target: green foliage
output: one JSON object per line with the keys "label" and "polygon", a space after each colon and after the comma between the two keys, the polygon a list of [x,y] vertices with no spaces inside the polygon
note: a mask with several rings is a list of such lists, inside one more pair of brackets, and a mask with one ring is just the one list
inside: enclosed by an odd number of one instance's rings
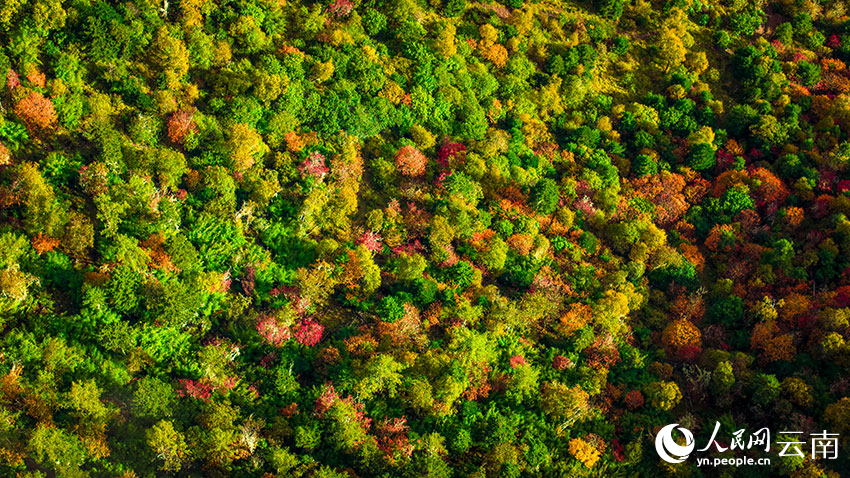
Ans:
{"label": "green foliage", "polygon": [[[11,1],[0,6],[0,217],[0,469],[1,476],[506,476],[666,476],[672,471],[644,444],[663,424],[691,427],[720,421],[725,429],[758,429],[770,410],[777,429],[847,430],[848,300],[846,273],[850,268],[850,108],[845,63],[850,60],[850,39],[839,2],[648,2],[398,1],[109,3],[105,2]],[[844,461],[783,459],[753,473],[844,476]],[[684,476],[704,474],[690,461],[672,470]]]}

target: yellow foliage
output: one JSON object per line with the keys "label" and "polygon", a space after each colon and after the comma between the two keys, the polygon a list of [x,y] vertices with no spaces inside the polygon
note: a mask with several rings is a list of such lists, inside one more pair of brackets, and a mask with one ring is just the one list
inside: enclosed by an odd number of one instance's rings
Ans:
{"label": "yellow foliage", "polygon": [[671,322],[665,329],[662,335],[662,341],[668,347],[675,349],[680,349],[687,346],[697,347],[701,346],[701,334],[698,328],[688,320],[682,319]]}
{"label": "yellow foliage", "polygon": [[569,441],[569,452],[577,459],[587,467],[592,468],[599,459],[601,454],[594,448],[582,439],[580,438],[576,438]]}

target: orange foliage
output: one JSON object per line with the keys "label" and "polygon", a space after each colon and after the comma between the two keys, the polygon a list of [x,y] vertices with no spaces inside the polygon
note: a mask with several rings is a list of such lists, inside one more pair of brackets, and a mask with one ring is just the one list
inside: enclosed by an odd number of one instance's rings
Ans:
{"label": "orange foliage", "polygon": [[345,339],[345,347],[349,354],[362,357],[371,355],[378,347],[378,341],[366,331],[361,331],[360,334]]}
{"label": "orange foliage", "polygon": [[828,73],[823,76],[822,81],[825,89],[834,93],[839,94],[847,93],[850,89],[850,79],[844,76],[831,73]]}
{"label": "orange foliage", "polygon": [[42,233],[38,233],[31,241],[33,247],[39,255],[52,250],[59,245],[60,241],[61,240],[53,238]]}
{"label": "orange foliage", "polygon": [[566,336],[583,327],[588,323],[589,323],[592,317],[592,310],[590,306],[585,304],[578,303],[572,305],[570,310],[563,315],[560,320],[559,332]]}
{"label": "orange foliage", "polygon": [[796,227],[800,225],[805,217],[805,214],[803,209],[799,207],[792,207],[785,208],[785,222],[793,227]]}
{"label": "orange foliage", "polygon": [[757,168],[751,173],[750,178],[756,182],[753,183],[754,187],[755,197],[763,202],[768,203],[780,204],[786,200],[790,193],[788,189],[779,178],[775,176],[772,172],[764,168]]}
{"label": "orange foliage", "polygon": [[480,252],[488,250],[491,243],[491,239],[496,236],[496,232],[491,229],[484,229],[486,230],[476,233],[474,233],[471,241],[471,245],[478,251]]}
{"label": "orange foliage", "polygon": [[56,115],[53,103],[48,99],[36,92],[32,92],[16,104],[14,110],[15,114],[23,121],[27,128],[31,130],[40,129],[47,129],[55,125],[56,119]]}
{"label": "orange foliage", "polygon": [[79,433],[82,430],[77,430],[78,432],[78,436],[81,440],[90,454],[94,459],[98,459],[106,457],[110,455],[110,451],[108,447],[105,431],[105,424],[96,425],[94,430],[89,433]]}
{"label": "orange foliage", "polygon": [[806,96],[811,96],[811,93],[808,88],[798,84],[792,83],[787,89],[789,96],[795,97]]}
{"label": "orange foliage", "polygon": [[300,56],[304,56],[304,52],[303,52],[299,49],[293,46],[289,45],[283,45],[278,51],[282,54],[295,54]]}
{"label": "orange foliage", "polygon": [[674,228],[680,235],[684,239],[692,242],[696,242],[696,234],[695,227],[690,223],[681,220],[675,223]]}
{"label": "orange foliage", "polygon": [[427,159],[423,153],[413,146],[407,145],[400,148],[395,158],[395,163],[398,170],[401,174],[410,177],[418,177],[424,175],[427,164]]}
{"label": "orange foliage", "polygon": [[40,88],[44,88],[46,83],[46,75],[35,68],[30,68],[28,71],[26,76],[28,80],[32,85]]}
{"label": "orange foliage", "polygon": [[438,302],[434,302],[423,311],[422,316],[424,320],[428,324],[422,324],[428,327],[435,325],[440,323],[443,311],[442,305]]}
{"label": "orange foliage", "polygon": [[303,149],[305,145],[303,140],[297,133],[293,132],[288,132],[284,134],[284,140],[289,151],[299,152]]}
{"label": "orange foliage", "polygon": [[787,321],[791,320],[800,315],[804,314],[810,310],[812,305],[809,297],[798,293],[793,293],[784,298],[780,312],[780,316],[783,320]]}
{"label": "orange foliage", "polygon": [[551,218],[546,230],[548,234],[559,235],[563,236],[569,233],[570,229],[560,222],[555,218]]}
{"label": "orange foliage", "polygon": [[7,147],[0,142],[0,166],[6,166],[12,163],[11,153]]}
{"label": "orange foliage", "polygon": [[521,255],[527,255],[530,251],[533,245],[533,238],[526,234],[514,234],[508,238],[507,242],[510,247],[515,250]]}
{"label": "orange foliage", "polygon": [[502,103],[498,99],[494,99],[487,113],[488,120],[492,123],[495,123],[502,114]]}
{"label": "orange foliage", "polygon": [[24,455],[20,453],[13,450],[4,448],[0,448],[0,462],[5,463],[12,466],[18,466],[23,464]]}
{"label": "orange foliage", "polygon": [[716,197],[720,197],[728,189],[734,186],[745,185],[748,176],[746,171],[740,170],[727,170],[718,175],[715,180],[715,184],[712,193]]}
{"label": "orange foliage", "polygon": [[95,271],[87,271],[84,275],[85,281],[86,283],[101,287],[105,287],[108,282],[110,278],[109,274],[103,272]]}
{"label": "orange foliage", "polygon": [[775,321],[770,320],[757,324],[754,328],[751,338],[751,347],[762,351],[761,359],[768,363],[776,361],[791,361],[797,352],[792,342],[794,337],[790,334],[780,334]]}
{"label": "orange foliage", "polygon": [[674,300],[670,311],[673,316],[681,320],[687,320],[698,321],[702,319],[706,310],[705,304],[702,295],[696,294],[690,295],[679,295]]}
{"label": "orange foliage", "polygon": [[743,155],[743,149],[736,140],[732,139],[728,139],[723,148],[733,156],[739,156]]}
{"label": "orange foliage", "polygon": [[383,338],[390,341],[395,346],[400,345],[412,339],[419,333],[421,322],[419,311],[415,306],[406,303],[404,306],[404,315],[399,319],[394,322],[380,322],[377,328],[378,334]]}
{"label": "orange foliage", "polygon": [[735,232],[733,226],[729,224],[724,224],[722,225],[716,225],[710,230],[709,235],[705,240],[704,244],[709,250],[717,252],[720,251],[725,251],[735,246],[734,243],[730,241],[735,238]]}
{"label": "orange foliage", "polygon": [[705,196],[708,191],[710,186],[710,182],[703,178],[699,177],[693,179],[683,191],[685,197],[688,202],[692,204],[696,204]]}
{"label": "orange foliage", "polygon": [[158,234],[152,234],[148,239],[140,243],[141,247],[149,250],[150,264],[152,267],[161,269],[167,271],[178,271],[177,267],[171,262],[170,255],[166,253],[163,245],[164,241],[164,237]]}
{"label": "orange foliage", "polygon": [[180,110],[171,115],[167,122],[167,127],[169,139],[176,144],[183,144],[187,136],[191,133],[197,132],[198,128],[193,119],[193,113],[184,110]]}
{"label": "orange foliage", "polygon": [[318,355],[318,361],[321,365],[324,368],[338,364],[341,358],[341,355],[339,349],[333,346],[329,346],[321,349]]}
{"label": "orange foliage", "polygon": [[761,217],[755,210],[751,209],[747,209],[740,212],[734,219],[740,223],[743,230],[747,232],[753,231],[755,228],[761,224]]}
{"label": "orange foliage", "polygon": [[490,44],[482,40],[479,46],[479,51],[482,57],[490,61],[498,68],[502,68],[506,65],[508,58],[508,52],[505,47],[499,44]]}
{"label": "orange foliage", "polygon": [[664,171],[659,174],[651,176],[646,176],[633,180],[633,185],[638,195],[654,204],[656,208],[656,214],[655,221],[660,225],[667,225],[675,223],[687,210],[689,206],[682,193],[686,184],[685,178],[678,174]]}
{"label": "orange foliage", "polygon": [[488,375],[491,369],[486,365],[475,368],[469,377],[470,384],[468,389],[464,391],[463,396],[468,400],[473,401],[479,398],[486,398],[493,389],[493,384],[488,379]]}
{"label": "orange foliage", "polygon": [[673,350],[678,350],[686,346],[701,347],[701,334],[698,328],[688,320],[680,319],[672,322],[666,327],[662,334],[662,341],[664,345]]}
{"label": "orange foliage", "polygon": [[687,260],[693,264],[698,271],[701,271],[703,269],[705,262],[705,258],[700,252],[697,246],[695,245],[683,242],[679,247],[679,251]]}
{"label": "orange foliage", "polygon": [[0,378],[0,396],[5,401],[11,401],[17,398],[21,394],[22,390],[19,380],[23,368],[17,365],[13,365],[11,369],[7,374]]}
{"label": "orange foliage", "polygon": [[585,441],[580,438],[576,438],[569,441],[569,453],[588,468],[592,468],[599,459],[600,455],[599,451],[598,451]]}
{"label": "orange foliage", "polygon": [[23,404],[27,414],[38,421],[50,424],[52,424],[53,412],[50,406],[40,397],[33,393],[28,393],[23,396]]}
{"label": "orange foliage", "polygon": [[200,183],[200,171],[193,169],[188,169],[185,174],[185,179],[187,186],[190,190],[195,190]]}
{"label": "orange foliage", "polygon": [[846,69],[846,64],[839,59],[831,58],[821,58],[820,61],[822,69],[826,70],[837,71],[841,71]]}

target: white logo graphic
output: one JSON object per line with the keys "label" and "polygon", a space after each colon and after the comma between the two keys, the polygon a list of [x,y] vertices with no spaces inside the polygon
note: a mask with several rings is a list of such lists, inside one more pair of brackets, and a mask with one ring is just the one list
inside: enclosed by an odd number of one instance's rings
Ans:
{"label": "white logo graphic", "polygon": [[655,444],[657,452],[661,458],[669,463],[680,463],[686,460],[695,447],[695,441],[691,432],[685,428],[679,427],[678,429],[685,438],[686,444],[683,446],[676,443],[673,438],[672,434],[674,428],[678,427],[678,423],[665,426],[661,429],[656,437]]}

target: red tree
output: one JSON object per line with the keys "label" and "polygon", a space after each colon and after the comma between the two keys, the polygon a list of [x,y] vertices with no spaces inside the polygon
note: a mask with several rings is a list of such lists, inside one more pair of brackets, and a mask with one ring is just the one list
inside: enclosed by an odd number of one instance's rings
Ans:
{"label": "red tree", "polygon": [[414,177],[422,176],[425,172],[427,163],[427,159],[423,153],[416,148],[410,145],[401,147],[395,157],[396,167],[400,173],[406,176]]}
{"label": "red tree", "polygon": [[32,130],[37,129],[47,129],[53,126],[56,120],[56,115],[53,103],[48,99],[36,92],[32,92],[16,104],[14,110],[17,116],[24,122],[28,129]]}

